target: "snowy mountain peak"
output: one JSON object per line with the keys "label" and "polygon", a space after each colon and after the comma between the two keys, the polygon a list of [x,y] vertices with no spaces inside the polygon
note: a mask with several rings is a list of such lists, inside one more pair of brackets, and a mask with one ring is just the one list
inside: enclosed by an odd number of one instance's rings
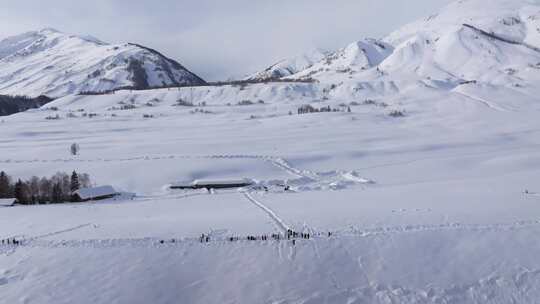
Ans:
{"label": "snowy mountain peak", "polygon": [[256,73],[248,77],[247,79],[254,80],[260,80],[280,78],[289,76],[293,75],[310,67],[324,58],[329,52],[319,49],[314,49],[307,52],[292,58],[282,60],[274,64],[267,68],[263,71]]}
{"label": "snowy mountain peak", "polygon": [[6,38],[0,42],[0,94],[39,96],[44,95],[57,97],[84,91],[104,91],[122,87],[146,88],[173,85],[179,85],[202,84],[204,81],[177,62],[152,49],[136,44],[121,44],[113,45],[105,43],[94,37],[67,34],[51,28],[46,28],[37,31],[29,32]]}
{"label": "snowy mountain peak", "polygon": [[374,39],[368,38],[352,43],[346,47],[333,52],[314,51],[286,60],[282,61],[251,77],[251,79],[288,78],[313,78],[318,79],[323,75],[330,73],[337,74],[345,74],[363,70],[376,66],[392,52],[393,48],[390,44]]}
{"label": "snowy mountain peak", "polygon": [[393,52],[393,46],[385,42],[369,38],[354,42],[345,47],[334,52],[328,53],[320,60],[309,67],[290,76],[289,78],[299,79],[312,78],[322,81],[332,78],[347,78],[351,75],[370,69],[378,65]]}
{"label": "snowy mountain peak", "polygon": [[488,2],[481,0],[459,0],[451,3],[442,9],[437,13],[407,25],[400,29],[389,35],[385,40],[395,45],[400,43],[420,32],[430,32],[441,33],[458,29],[464,24],[471,24],[490,32],[495,32],[519,40],[523,40],[527,35],[537,33],[538,20],[540,16],[539,2],[530,0],[491,0]]}
{"label": "snowy mountain peak", "polygon": [[414,74],[424,78],[473,80],[496,85],[522,86],[525,79],[530,79],[531,74],[540,61],[540,6],[538,2],[523,0],[496,0],[487,2],[479,0],[460,0],[452,3],[444,8],[438,13],[403,27],[385,38],[386,42],[395,45],[396,49],[392,55],[381,64],[382,68],[391,75],[403,73]]}
{"label": "snowy mountain peak", "polygon": [[50,27],[45,27],[47,28],[44,28],[38,31],[38,33],[46,35],[49,34],[61,33],[62,32],[54,28]]}
{"label": "snowy mountain peak", "polygon": [[[285,78],[296,79],[312,78],[324,83],[350,83],[352,88],[359,87],[354,83],[363,82],[373,82],[368,87],[392,88],[391,92],[397,92],[410,85],[417,85],[428,80],[440,80],[444,87],[455,87],[455,83],[473,80],[487,84],[517,86],[524,85],[540,67],[540,2],[531,0],[459,0],[449,4],[437,13],[407,25],[392,33],[382,40],[366,39],[354,42],[343,48],[327,54],[317,62],[311,64],[302,70],[292,70],[287,74],[278,74]],[[271,66],[270,71],[274,70],[276,66]]]}

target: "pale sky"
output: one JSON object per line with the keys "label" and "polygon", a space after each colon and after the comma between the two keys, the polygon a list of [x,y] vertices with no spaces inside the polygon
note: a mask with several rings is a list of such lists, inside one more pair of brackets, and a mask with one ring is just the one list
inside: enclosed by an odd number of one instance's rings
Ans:
{"label": "pale sky", "polygon": [[407,23],[437,11],[452,0],[198,0],[194,1],[180,0],[97,0],[89,1],[67,0],[28,0],[22,1],[0,0],[0,38],[46,27],[51,27],[67,33],[91,35],[109,43],[136,42],[158,50],[181,63],[191,70],[207,80],[216,80],[242,76],[262,69],[279,60],[297,55],[315,48],[335,50],[364,37],[380,38]]}

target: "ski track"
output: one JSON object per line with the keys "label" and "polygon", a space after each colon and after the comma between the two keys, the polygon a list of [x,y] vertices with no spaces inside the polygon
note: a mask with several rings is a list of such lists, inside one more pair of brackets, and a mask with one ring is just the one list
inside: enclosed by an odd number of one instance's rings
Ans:
{"label": "ski track", "polygon": [[[315,239],[310,243],[312,244],[315,256],[319,263],[324,264],[324,261],[320,253],[320,249],[318,243],[319,239]],[[341,288],[339,284],[336,276],[333,270],[329,268],[328,273],[329,271],[329,278],[330,282],[335,289],[338,290]]]}
{"label": "ski track", "polygon": [[292,166],[288,161],[281,157],[274,157],[272,158],[267,158],[268,162],[269,161],[275,166],[285,171],[294,176],[302,178],[308,178],[313,180],[317,180],[321,179],[317,176],[317,174],[309,171],[301,170]]}
{"label": "ski track", "polygon": [[165,155],[161,156],[138,156],[126,158],[106,158],[100,157],[91,159],[77,158],[40,159],[8,159],[0,160],[0,163],[37,163],[41,162],[46,163],[79,162],[81,163],[88,162],[118,162],[141,161],[169,160],[172,159],[255,159],[266,160],[275,159],[278,157],[265,155]]}
{"label": "ski track", "polygon": [[475,97],[462,92],[454,91],[457,94],[462,96],[466,98],[482,104],[491,109],[498,111],[504,112],[508,112],[509,110],[498,106],[493,104],[492,103],[480,98]]}
{"label": "ski track", "polygon": [[283,232],[283,236],[284,234],[285,236],[290,229],[288,225],[272,210],[266,206],[261,202],[255,199],[250,193],[246,192],[242,193],[244,194],[245,198],[253,204],[258,207],[262,210],[273,220],[276,225],[277,228]]}
{"label": "ski track", "polygon": [[77,158],[40,159],[6,159],[0,160],[0,163],[8,164],[12,163],[16,164],[25,163],[61,163],[110,162],[150,161],[180,159],[240,159],[261,160],[269,162],[278,168],[292,175],[299,177],[303,177],[318,180],[317,174],[310,172],[301,170],[290,165],[288,161],[281,157],[268,155],[244,155],[222,154],[218,154],[214,155],[175,155],[153,156],[138,156],[126,158],[104,158],[100,157],[91,159]]}
{"label": "ski track", "polygon": [[[326,240],[335,240],[344,237],[352,238],[356,237],[361,238],[371,238],[379,236],[392,235],[390,236],[413,233],[457,231],[466,231],[491,232],[510,231],[529,228],[540,227],[540,220],[536,220],[518,221],[513,223],[489,224],[482,225],[474,224],[460,224],[456,223],[432,225],[412,225],[388,227],[380,227],[368,229],[355,229],[347,231],[343,230],[334,232],[331,237],[327,237],[327,232],[320,232],[314,235],[311,240],[297,239],[297,242],[310,242]],[[21,244],[17,246],[9,245],[0,245],[0,254],[4,249],[26,247],[51,248],[73,247],[77,248],[81,247],[96,248],[137,247],[143,248],[156,247],[177,247],[187,245],[192,245],[200,243],[199,237],[169,238],[169,239],[150,237],[136,238],[99,239],[77,240],[44,240],[44,238],[84,228],[93,224],[86,224],[40,236],[24,238],[20,240]],[[264,244],[274,242],[287,242],[287,240],[276,241],[271,239],[264,241],[249,241],[244,238],[234,242],[230,242],[226,236],[221,237],[215,237],[211,239],[210,244],[215,243],[219,244],[254,243],[259,243]],[[286,232],[287,226],[281,226],[280,221],[276,220],[276,224]],[[319,250],[317,245],[316,249],[316,256]],[[250,194],[245,194],[247,198]],[[260,207],[258,204],[252,201],[256,205]]]}
{"label": "ski track", "polygon": [[49,233],[43,235],[37,236],[30,238],[30,240],[35,240],[49,237],[59,235],[65,233],[71,232],[84,228],[88,227],[92,225],[92,223],[86,223],[88,224],[84,224],[58,231]]}
{"label": "ski track", "polygon": [[40,159],[6,159],[0,160],[0,163],[8,164],[12,163],[16,164],[27,163],[79,163],[108,162],[119,162],[142,161],[153,161],[179,159],[240,159],[261,160],[269,162],[276,167],[294,176],[318,180],[320,179],[316,173],[296,168],[287,161],[283,157],[267,155],[247,155],[225,154],[217,154],[215,155],[181,155],[143,156],[138,156],[126,158],[107,158],[100,157],[91,159],[77,158]]}

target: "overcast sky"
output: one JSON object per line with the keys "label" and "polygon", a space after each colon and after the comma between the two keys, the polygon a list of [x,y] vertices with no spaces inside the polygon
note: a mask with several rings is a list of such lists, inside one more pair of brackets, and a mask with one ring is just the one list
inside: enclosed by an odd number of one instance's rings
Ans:
{"label": "overcast sky", "polygon": [[434,12],[452,0],[193,0],[95,0],[89,1],[67,0],[32,0],[16,1],[0,0],[0,38],[45,27],[52,27],[65,32],[77,34],[89,34],[109,43],[135,42],[154,48],[175,59],[205,79],[214,80],[241,76],[261,69],[281,59],[293,56],[314,48],[337,49],[363,37],[382,37],[402,25]]}

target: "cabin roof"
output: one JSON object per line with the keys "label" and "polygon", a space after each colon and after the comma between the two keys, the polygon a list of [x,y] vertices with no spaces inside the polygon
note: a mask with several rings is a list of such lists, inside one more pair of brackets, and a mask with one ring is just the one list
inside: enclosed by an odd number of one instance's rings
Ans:
{"label": "cabin roof", "polygon": [[16,200],[15,198],[1,198],[0,201],[0,206],[10,206],[14,204]]}
{"label": "cabin roof", "polygon": [[231,179],[229,180],[225,179],[223,180],[194,180],[193,185],[201,186],[210,185],[229,185],[246,184],[250,184],[253,182],[247,179]]}
{"label": "cabin roof", "polygon": [[175,187],[183,187],[187,188],[194,187],[217,186],[238,185],[248,185],[253,184],[253,181],[249,179],[233,179],[211,180],[203,180],[201,179],[190,182],[180,182],[174,183],[170,186]]}
{"label": "cabin roof", "polygon": [[82,188],[74,192],[74,194],[78,195],[81,199],[85,200],[86,199],[90,199],[100,197],[113,195],[117,194],[117,192],[113,187],[109,185],[105,185],[105,186],[94,187],[90,188]]}

